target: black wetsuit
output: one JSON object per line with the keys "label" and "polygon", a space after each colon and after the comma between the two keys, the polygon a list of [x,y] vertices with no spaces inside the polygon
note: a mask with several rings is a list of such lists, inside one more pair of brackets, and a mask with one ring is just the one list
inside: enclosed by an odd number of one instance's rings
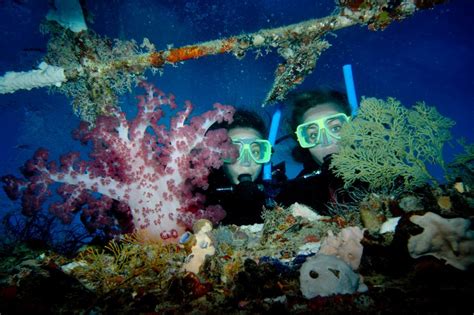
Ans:
{"label": "black wetsuit", "polygon": [[324,162],[322,166],[313,161],[306,163],[303,169],[295,179],[286,182],[278,196],[276,197],[276,201],[284,206],[288,206],[296,202],[309,206],[322,215],[329,215],[327,204],[333,202],[345,202],[350,199],[343,187],[343,180],[335,176],[329,168],[330,160],[329,156]]}
{"label": "black wetsuit", "polygon": [[209,180],[209,189],[205,192],[206,198],[206,205],[221,205],[226,212],[226,216],[221,223],[225,225],[229,224],[242,225],[246,225],[258,223],[263,223],[261,216],[266,199],[266,195],[264,191],[264,187],[260,178],[253,182],[248,178],[242,178],[240,184],[233,186],[222,170],[218,170],[210,175]]}

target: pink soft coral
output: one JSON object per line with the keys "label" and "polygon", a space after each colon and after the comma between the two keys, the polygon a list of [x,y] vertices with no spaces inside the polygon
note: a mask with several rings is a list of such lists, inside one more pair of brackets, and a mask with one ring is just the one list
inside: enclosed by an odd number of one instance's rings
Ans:
{"label": "pink soft coral", "polygon": [[[198,218],[208,218],[215,222],[223,218],[223,210],[217,206],[206,210],[202,207],[204,198],[201,194],[193,193],[197,188],[207,188],[207,179],[210,169],[221,167],[223,154],[231,154],[232,148],[224,129],[206,132],[214,122],[231,121],[234,109],[230,106],[215,104],[213,110],[193,118],[185,124],[192,110],[191,102],[187,102],[184,111],[179,112],[171,119],[170,128],[157,124],[164,114],[163,107],[168,106],[172,109],[176,108],[173,96],[168,97],[151,85],[143,84],[147,94],[139,97],[138,112],[135,120],[128,122],[123,112],[113,110],[112,116],[99,118],[91,131],[86,124],[82,124],[74,136],[84,143],[92,142],[93,150],[90,155],[90,161],[78,161],[79,153],[71,153],[62,157],[60,168],[53,162],[47,163],[48,153],[43,149],[38,150],[33,159],[27,162],[23,170],[26,180],[20,180],[10,176],[4,177],[5,189],[11,198],[18,198],[21,194],[24,213],[31,213],[40,209],[43,202],[50,193],[48,186],[54,182],[64,183],[57,191],[64,198],[62,202],[51,205],[50,210],[66,222],[70,222],[74,213],[81,209],[87,221],[99,224],[111,224],[112,220],[109,210],[115,202],[115,208],[124,213],[130,209],[135,229],[147,239],[173,241]],[[103,198],[96,198],[98,192]]]}

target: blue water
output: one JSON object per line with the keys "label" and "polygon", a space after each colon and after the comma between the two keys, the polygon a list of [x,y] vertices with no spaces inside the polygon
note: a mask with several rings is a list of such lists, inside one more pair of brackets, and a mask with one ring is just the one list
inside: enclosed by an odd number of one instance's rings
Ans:
{"label": "blue water", "polygon": [[[474,0],[457,0],[420,12],[405,20],[391,24],[385,31],[373,32],[362,26],[350,27],[325,36],[332,45],[321,57],[316,68],[299,89],[303,90],[323,86],[344,90],[342,66],[347,63],[352,64],[358,96],[395,97],[408,106],[419,100],[436,107],[441,114],[457,121],[452,133],[455,139],[462,137],[474,142],[472,123],[474,118],[474,43],[472,39]],[[140,44],[145,36],[160,50],[171,44],[176,47],[267,28],[271,28],[329,15],[335,8],[334,0],[307,0],[291,1],[283,0],[223,1],[139,0],[135,1],[115,0],[111,1],[86,1],[93,23],[88,26],[101,35],[122,39],[134,39]],[[261,111],[260,105],[272,85],[274,69],[280,60],[275,51],[257,60],[252,52],[240,61],[231,55],[214,56],[186,62],[175,67],[165,67],[163,76],[148,74],[148,80],[164,91],[174,93],[179,101],[190,100],[196,105],[195,114],[207,111],[215,101],[259,110],[269,123],[273,110],[270,105]],[[80,121],[72,113],[70,100],[62,95],[49,93],[46,88],[7,95],[0,95],[0,175],[12,173],[18,174],[17,170],[39,146],[50,149],[52,157],[81,147],[69,135]],[[48,37],[40,33],[39,26],[48,10],[48,1],[25,1],[0,0],[0,74],[10,70],[25,71],[37,66],[45,53]],[[292,161],[288,153],[293,143],[288,140],[277,147],[274,162],[287,160],[290,179],[298,172],[300,166]],[[134,94],[121,97],[122,108],[126,111],[133,110],[135,102]],[[16,207],[0,191],[0,209],[5,210]],[[458,149],[448,147],[445,155],[448,161]],[[284,120],[280,126],[279,137],[287,133]]]}

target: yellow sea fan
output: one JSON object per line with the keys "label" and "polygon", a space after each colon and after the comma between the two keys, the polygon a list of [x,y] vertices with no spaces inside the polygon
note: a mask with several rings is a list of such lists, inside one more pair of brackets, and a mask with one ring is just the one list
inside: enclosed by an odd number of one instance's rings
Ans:
{"label": "yellow sea fan", "polygon": [[443,145],[451,138],[449,129],[454,125],[453,121],[439,114],[434,107],[429,107],[422,103],[418,103],[411,109],[404,108],[400,102],[393,98],[388,98],[386,101],[374,98],[363,98],[358,116],[344,126],[341,132],[341,151],[333,157],[331,168],[344,179],[346,188],[356,181],[360,181],[368,183],[371,189],[380,189],[386,187],[393,187],[395,182],[400,182],[404,189],[409,190],[434,179],[427,169],[427,163],[440,165],[444,167],[442,152]]}

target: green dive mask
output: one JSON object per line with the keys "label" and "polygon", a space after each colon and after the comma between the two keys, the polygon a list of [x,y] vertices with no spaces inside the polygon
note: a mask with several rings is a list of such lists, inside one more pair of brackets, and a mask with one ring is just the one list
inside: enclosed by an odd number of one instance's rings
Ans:
{"label": "green dive mask", "polygon": [[340,140],[340,132],[343,125],[351,119],[345,113],[339,113],[327,116],[301,124],[296,129],[297,140],[302,148],[310,148],[322,143],[330,144],[334,140]]}
{"label": "green dive mask", "polygon": [[239,151],[239,155],[237,160],[227,159],[224,160],[225,163],[233,163],[239,161],[248,160],[250,157],[256,164],[263,164],[269,162],[271,158],[272,150],[272,146],[268,140],[260,139],[245,139],[235,138],[237,139],[232,139],[232,143],[237,147]]}

